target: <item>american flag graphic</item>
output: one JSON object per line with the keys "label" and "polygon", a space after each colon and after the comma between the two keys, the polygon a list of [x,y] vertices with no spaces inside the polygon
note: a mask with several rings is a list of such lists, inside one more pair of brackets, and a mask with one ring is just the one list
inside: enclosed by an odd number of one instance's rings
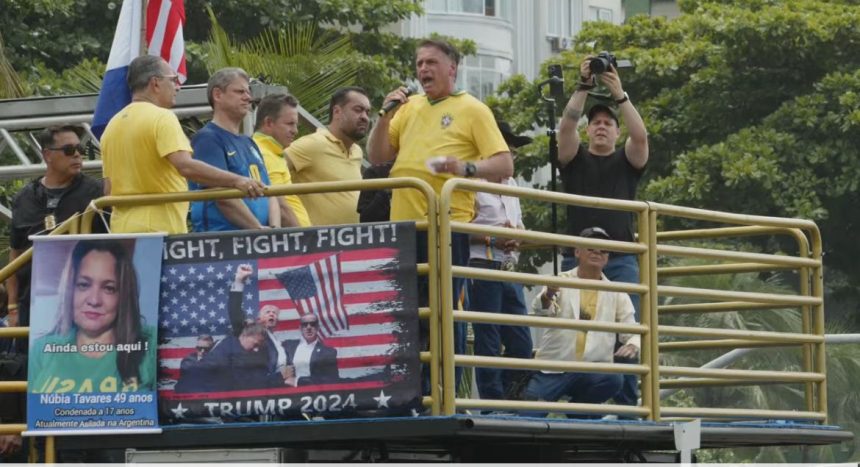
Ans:
{"label": "american flag graphic", "polygon": [[337,332],[349,329],[348,317],[342,302],[343,292],[343,285],[340,280],[341,266],[339,259],[339,254],[334,254],[304,266],[290,269],[276,275],[277,279],[283,284],[292,300],[300,316],[308,314],[316,315],[320,322],[320,332],[323,337],[335,336]]}
{"label": "american flag graphic", "polygon": [[[162,269],[159,320],[160,335],[163,339],[159,346],[160,391],[171,391],[178,377],[181,360],[195,350],[197,336],[202,333],[211,334],[217,341],[232,332],[228,307],[230,289],[238,264],[250,264],[254,272],[243,289],[242,309],[247,319],[255,319],[260,307],[273,303],[280,311],[275,336],[280,341],[299,338],[299,319],[302,314],[322,310],[321,322],[328,322],[325,344],[336,349],[340,379],[345,380],[371,377],[397,366],[397,354],[401,347],[397,334],[403,330],[397,314],[403,312],[404,304],[398,297],[397,267],[399,250],[395,248],[370,248],[335,253],[331,251],[270,258],[189,263],[165,263]],[[334,306],[317,306],[317,300],[329,302]]]}
{"label": "american flag graphic", "polygon": [[[190,349],[196,345],[196,337],[201,334],[209,334],[215,336],[232,334],[230,318],[228,311],[228,299],[232,282],[238,265],[253,263],[249,261],[226,261],[209,264],[195,263],[177,264],[164,267],[161,278],[161,289],[159,313],[159,335],[170,339],[191,337],[194,341]],[[256,317],[258,306],[257,294],[253,292],[255,276],[251,276],[243,292],[242,308],[246,318],[252,319]]]}
{"label": "american flag graphic", "polygon": [[186,18],[183,0],[148,0],[147,9],[147,25],[146,40],[149,45],[148,50],[149,54],[161,56],[179,76],[180,83],[184,83],[187,77],[183,30]]}

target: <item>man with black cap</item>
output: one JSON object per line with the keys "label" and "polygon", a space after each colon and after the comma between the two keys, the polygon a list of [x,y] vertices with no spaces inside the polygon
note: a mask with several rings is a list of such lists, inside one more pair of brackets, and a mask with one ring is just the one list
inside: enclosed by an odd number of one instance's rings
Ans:
{"label": "man with black cap", "polygon": [[[474,354],[482,356],[500,356],[504,346],[504,356],[514,358],[532,358],[532,340],[528,327],[474,323]],[[472,279],[469,285],[470,309],[475,311],[523,315],[527,313],[522,286],[518,283]],[[471,237],[469,266],[488,269],[513,271],[518,259],[519,240],[476,235]],[[475,200],[476,215],[472,223],[492,226],[524,229],[518,197],[504,196],[478,191]],[[517,383],[523,376],[523,371],[489,368],[476,368],[477,388],[482,399],[507,399],[516,390]],[[532,138],[515,135],[507,122],[497,121],[499,129],[513,156],[516,148],[530,143]],[[516,181],[511,177],[485,179],[490,182],[516,186]]]}
{"label": "man with black cap", "polygon": [[[635,324],[634,309],[630,298],[626,293],[568,288],[545,287],[531,304],[536,314],[572,320],[586,320]],[[638,357],[641,338],[636,334],[620,334],[621,347],[615,349],[616,338],[614,333],[554,328],[549,328],[542,334],[536,359],[570,362],[611,362],[615,356],[630,359]],[[623,376],[616,374],[542,371],[534,374],[527,387],[525,394],[527,400],[556,401],[567,395],[571,402],[588,403],[602,403],[613,397],[622,386]],[[579,265],[575,268],[559,274],[563,277],[609,281],[603,273],[609,255],[607,251],[588,248],[575,248],[574,253]],[[578,235],[582,237],[610,240],[610,236],[604,229],[594,226],[585,229]],[[541,414],[527,414],[537,416]]]}
{"label": "man with black cap", "polygon": [[[647,133],[644,123],[623,87],[617,71],[613,66],[601,74],[592,74],[589,63],[591,56],[581,63],[579,85],[567,104],[559,126],[558,143],[560,172],[565,191],[572,194],[629,200],[635,199],[637,186],[649,157]],[[590,226],[600,226],[615,240],[632,242],[634,238],[633,213],[573,206],[567,206],[567,234],[575,235]],[[597,80],[609,90],[628,129],[628,137],[623,147],[615,148],[621,132],[618,115],[611,107],[601,104],[593,105],[588,112],[588,146],[582,146],[577,128],[590,89],[595,88]],[[636,256],[631,254],[611,253],[603,273],[612,281],[639,283],[639,268]],[[618,403],[633,405],[637,404],[636,376],[626,374],[623,388],[615,398]],[[568,270],[576,265],[576,258],[568,251],[563,254],[562,270]],[[638,323],[639,296],[633,293],[632,298]],[[615,360],[626,364],[630,361]]]}

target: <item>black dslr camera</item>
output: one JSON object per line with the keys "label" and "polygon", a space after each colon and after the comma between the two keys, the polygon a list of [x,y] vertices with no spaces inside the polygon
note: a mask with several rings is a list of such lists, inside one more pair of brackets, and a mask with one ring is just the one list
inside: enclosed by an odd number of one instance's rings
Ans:
{"label": "black dslr camera", "polygon": [[610,67],[617,69],[618,67],[618,63],[615,56],[611,53],[607,51],[602,51],[597,56],[592,58],[589,63],[591,73],[596,75],[601,74],[610,69]]}

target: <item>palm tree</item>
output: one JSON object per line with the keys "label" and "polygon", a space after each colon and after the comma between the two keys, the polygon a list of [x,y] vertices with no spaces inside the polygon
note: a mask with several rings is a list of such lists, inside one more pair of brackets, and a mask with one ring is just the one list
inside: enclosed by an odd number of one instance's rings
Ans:
{"label": "palm tree", "polygon": [[5,48],[2,34],[0,34],[0,99],[15,98],[23,97],[28,94],[25,85],[11,65],[5,53]]}
{"label": "palm tree", "polygon": [[303,107],[319,119],[327,114],[329,97],[337,88],[354,84],[360,63],[348,37],[331,31],[321,31],[312,23],[288,24],[278,31],[265,31],[260,36],[242,44],[233,43],[227,33],[218,23],[210,7],[209,13],[212,24],[210,41],[205,44],[207,69],[211,72],[222,67],[232,66],[241,67],[253,76],[263,76],[269,81],[287,86],[290,92],[299,99]]}

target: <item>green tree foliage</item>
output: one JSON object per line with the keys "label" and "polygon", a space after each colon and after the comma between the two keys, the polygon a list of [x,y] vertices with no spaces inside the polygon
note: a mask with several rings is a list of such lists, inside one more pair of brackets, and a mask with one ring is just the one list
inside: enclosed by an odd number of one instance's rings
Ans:
{"label": "green tree foliage", "polygon": [[12,98],[21,97],[28,94],[21,79],[11,65],[4,52],[3,41],[2,35],[0,35],[0,98]]}
{"label": "green tree foliage", "polygon": [[[633,61],[635,68],[619,71],[625,88],[645,119],[650,136],[651,158],[639,198],[705,208],[752,214],[811,218],[820,224],[825,240],[831,287],[840,284],[857,297],[860,271],[850,263],[860,252],[853,237],[857,222],[854,205],[860,200],[860,130],[860,27],[860,2],[811,0],[687,0],[680,2],[683,14],[674,20],[636,16],[620,27],[602,22],[586,23],[572,50],[550,60],[565,65],[568,96],[577,80],[579,64],[587,54],[606,49]],[[503,96],[492,101],[494,108],[521,130],[531,129],[535,114],[541,111],[534,84],[517,76],[502,85]],[[518,160],[518,170],[527,175],[546,162],[544,136],[531,145]]]}
{"label": "green tree foliage", "polygon": [[87,58],[98,57],[106,62],[122,0],[97,1],[83,0],[0,0],[0,30],[5,35],[6,47],[5,51],[12,67],[20,73],[27,76],[42,66],[57,72],[61,72]]}
{"label": "green tree foliage", "polygon": [[193,18],[195,12],[204,12],[207,7],[215,11],[217,20],[225,30],[230,31],[239,41],[256,37],[264,30],[278,27],[289,22],[315,22],[319,24],[325,24],[337,29],[353,28],[358,31],[374,33],[379,31],[382,26],[422,12],[419,2],[411,0],[218,0],[186,0],[185,4],[188,17],[186,37],[196,41],[201,41],[207,36],[211,27],[210,19],[203,14]]}
{"label": "green tree foliage", "polygon": [[[414,0],[185,0],[187,18],[184,33],[190,83],[205,82],[208,77],[206,49],[202,46],[209,38],[212,22],[205,9],[211,7],[219,23],[232,41],[241,44],[283,30],[290,24],[314,23],[322,30],[347,38],[355,52],[356,73],[355,84],[366,87],[377,101],[407,76],[411,76],[415,40],[401,38],[384,30],[384,26],[422,12],[421,3]],[[65,87],[55,78],[85,60],[107,61],[122,0],[95,1],[87,0],[0,0],[0,28],[7,43],[4,51],[11,69],[19,72],[29,92],[42,95],[77,92],[81,87],[74,82]]]}
{"label": "green tree foliage", "polygon": [[213,21],[211,40],[204,45],[207,52],[207,64],[210,72],[226,66],[237,66],[244,69],[253,76],[264,76],[267,81],[284,85],[299,98],[304,107],[321,120],[327,112],[327,106],[330,95],[338,88],[355,82],[358,64],[348,38],[325,32],[319,33],[314,23],[292,23],[278,32],[265,31],[259,36],[240,44],[232,42],[217,21]]}
{"label": "green tree foliage", "polygon": [[[414,40],[402,38],[382,30],[382,26],[422,13],[420,2],[411,0],[187,0],[186,5],[188,19],[185,32],[187,40],[203,43],[208,37],[212,20],[206,15],[197,15],[192,18],[192,11],[205,11],[205,7],[212,7],[217,21],[233,41],[240,43],[250,40],[257,40],[268,31],[283,30],[288,24],[315,23],[321,29],[347,38],[351,42],[357,67],[355,84],[365,87],[375,100],[379,100],[407,76],[411,76],[410,72],[414,58]],[[189,75],[200,82],[206,79],[206,70],[201,65],[207,61],[205,54],[195,63],[190,63]]]}

